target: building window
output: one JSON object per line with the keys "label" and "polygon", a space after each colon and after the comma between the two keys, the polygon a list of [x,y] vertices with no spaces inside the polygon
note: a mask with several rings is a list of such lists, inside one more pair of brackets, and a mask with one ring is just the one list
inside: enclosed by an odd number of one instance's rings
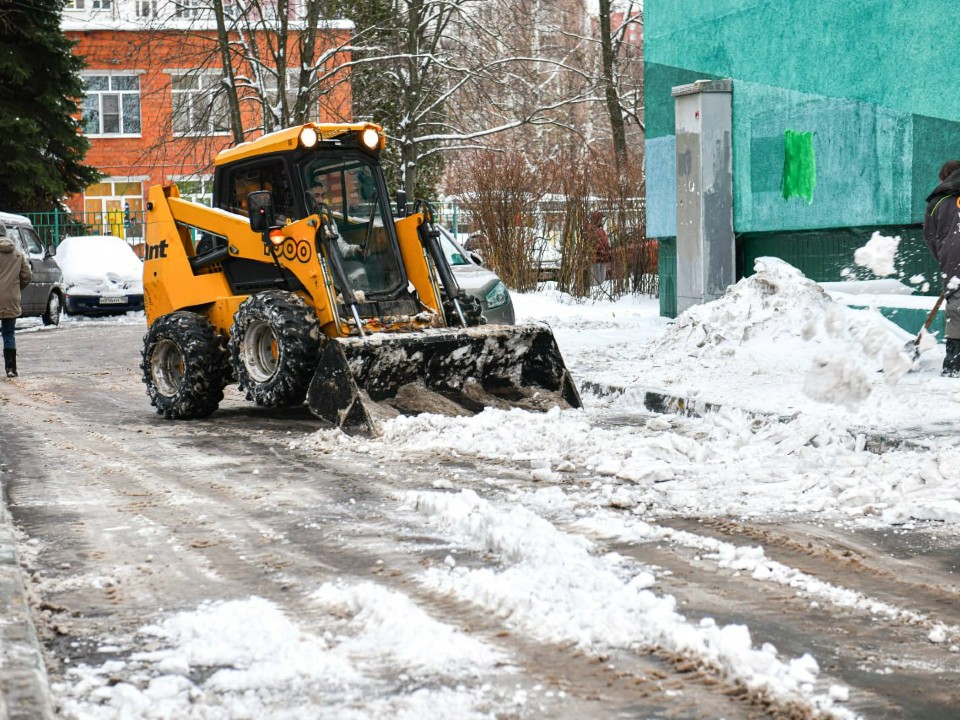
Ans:
{"label": "building window", "polygon": [[113,0],[66,0],[65,9],[70,10],[83,10],[88,8],[95,10],[111,10],[113,5]]}
{"label": "building window", "polygon": [[204,14],[207,8],[203,5],[203,0],[174,0],[175,16],[181,18],[199,18]]}
{"label": "building window", "polygon": [[143,18],[151,18],[156,16],[156,5],[155,0],[136,0],[136,4],[135,7],[137,16]]}
{"label": "building window", "polygon": [[[297,101],[299,94],[299,68],[288,68],[285,74],[286,78],[285,87],[285,99],[288,109],[292,113]],[[271,106],[278,106],[280,95],[278,85],[279,78],[275,71],[271,71],[265,70],[264,85],[266,100]],[[309,113],[310,109],[308,105],[308,120],[314,116]]]}
{"label": "building window", "polygon": [[177,179],[173,178],[176,184],[182,199],[209,206],[212,206],[213,192],[213,183],[212,176],[191,176]]}
{"label": "building window", "polygon": [[141,131],[139,79],[138,75],[84,75],[85,94],[82,113],[84,132],[88,135],[139,135]]}
{"label": "building window", "polygon": [[227,97],[219,75],[215,73],[192,72],[172,75],[173,131],[175,135],[184,135],[218,133],[225,133],[229,131]]}

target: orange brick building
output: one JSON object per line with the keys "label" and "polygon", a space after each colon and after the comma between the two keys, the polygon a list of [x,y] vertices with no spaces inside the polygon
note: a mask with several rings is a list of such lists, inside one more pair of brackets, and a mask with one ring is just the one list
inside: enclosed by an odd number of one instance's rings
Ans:
{"label": "orange brick building", "polygon": [[[87,64],[82,74],[86,94],[82,104],[83,131],[92,144],[85,160],[103,173],[102,181],[67,201],[71,211],[102,214],[103,220],[87,220],[102,225],[123,236],[125,207],[136,224],[150,185],[175,181],[184,196],[209,201],[212,161],[218,151],[233,144],[222,61],[214,22],[207,4],[193,0],[71,0],[64,11],[61,26]],[[235,19],[230,44],[245,140],[261,135],[265,126],[264,103],[278,104],[276,68],[270,68],[267,42],[277,43],[277,32],[263,31],[263,23],[245,18],[245,27]],[[328,122],[352,119],[349,81],[343,73],[332,82],[319,85],[310,99],[308,118]],[[317,30],[314,57],[347,43],[353,24],[342,21],[321,21]],[[290,72],[299,72],[297,7],[292,3],[287,44]],[[316,73],[322,75],[350,58],[348,52],[335,53]],[[258,57],[264,64],[251,64],[249,57]],[[138,234],[127,220],[127,234]],[[297,98],[288,91],[286,100],[292,104]]]}

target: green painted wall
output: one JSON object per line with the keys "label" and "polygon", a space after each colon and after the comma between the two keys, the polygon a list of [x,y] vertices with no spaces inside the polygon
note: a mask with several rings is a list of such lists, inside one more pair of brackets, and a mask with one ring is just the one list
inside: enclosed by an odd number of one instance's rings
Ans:
{"label": "green painted wall", "polygon": [[862,101],[907,113],[950,119],[960,118],[960,94],[949,91],[947,49],[955,46],[953,3],[936,0],[650,0],[645,3],[645,59],[654,64],[703,72],[811,94]]}
{"label": "green painted wall", "polygon": [[[915,243],[927,195],[936,183],[937,170],[945,160],[960,156],[960,93],[953,91],[944,49],[953,45],[950,5],[932,0],[858,0],[647,0],[645,7],[645,62],[647,141],[648,232],[653,238],[675,236],[674,86],[700,79],[733,78],[734,178],[734,227],[741,242],[761,253],[791,255],[812,278],[825,270],[850,266],[854,249],[865,243],[873,231],[905,235],[905,244],[920,253],[909,264],[930,267]],[[810,137],[801,166],[791,166],[788,138]],[[803,186],[785,193],[784,170],[805,172]]]}
{"label": "green painted wall", "polygon": [[[819,96],[740,80],[734,82],[734,160],[735,228],[741,232],[771,231],[852,226],[905,224],[922,220],[922,214],[912,215],[914,122],[911,115],[850,99]],[[809,200],[798,196],[785,198],[782,192],[787,133],[811,133],[816,162],[815,185]],[[935,180],[941,161],[930,170],[931,180]],[[935,182],[924,185],[928,193]]]}

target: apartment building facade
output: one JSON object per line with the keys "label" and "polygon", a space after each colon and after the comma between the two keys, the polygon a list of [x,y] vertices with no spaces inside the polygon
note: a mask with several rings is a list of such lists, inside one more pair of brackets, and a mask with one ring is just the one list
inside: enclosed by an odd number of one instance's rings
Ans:
{"label": "apartment building facade", "polygon": [[[236,143],[231,127],[230,93],[236,96],[245,141],[271,130],[294,108],[299,94],[307,93],[305,119],[332,122],[352,119],[348,75],[335,70],[349,59],[349,52],[338,52],[350,36],[353,24],[345,20],[323,21],[313,26],[311,56],[301,59],[299,50],[305,26],[305,5],[292,4],[287,18],[270,17],[274,6],[258,6],[260,15],[252,16],[249,8],[225,5],[220,34],[212,5],[206,0],[69,0],[63,14],[62,29],[75,44],[74,52],[85,59],[82,125],[91,145],[85,160],[103,173],[102,180],[66,202],[73,213],[84,212],[88,222],[120,235],[137,233],[136,221],[143,209],[147,190],[154,184],[177,182],[183,196],[209,202],[213,158],[220,150]],[[281,82],[275,60],[282,56],[287,65]],[[302,64],[313,67],[306,83],[299,74]],[[225,72],[225,58],[230,58],[231,72]]]}
{"label": "apartment building facade", "polygon": [[933,0],[899,4],[875,0],[847,3],[830,0],[785,0],[752,4],[741,0],[654,0],[645,4],[647,236],[661,240],[661,313],[675,315],[666,281],[685,271],[666,250],[676,246],[678,197],[677,102],[672,90],[699,81],[729,80],[732,88],[731,143],[733,222],[740,275],[751,275],[756,258],[769,255],[783,258],[817,281],[873,277],[853,262],[854,250],[865,245],[874,232],[899,237],[898,271],[904,279],[924,276],[916,291],[938,295],[937,270],[922,240],[921,224],[927,195],[936,184],[940,165],[957,156],[960,139],[960,95],[943,91],[943,53],[935,42],[917,43],[914,38],[938,38],[941,5]]}

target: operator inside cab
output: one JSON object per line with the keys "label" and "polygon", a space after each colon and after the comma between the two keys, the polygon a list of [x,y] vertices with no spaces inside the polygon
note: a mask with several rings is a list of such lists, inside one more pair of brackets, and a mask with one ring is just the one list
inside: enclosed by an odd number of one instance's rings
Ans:
{"label": "operator inside cab", "polygon": [[388,251],[388,238],[384,230],[382,200],[369,170],[362,163],[339,164],[335,166],[322,166],[319,161],[304,168],[304,186],[308,188],[306,201],[307,211],[312,214],[322,206],[327,207],[338,233],[335,245],[341,256],[348,279],[354,289],[369,293],[389,292],[402,284],[402,276],[395,253]]}
{"label": "operator inside cab", "polygon": [[[339,232],[339,227],[338,230],[336,245],[341,255],[344,260],[362,260],[363,250],[360,246],[348,243]],[[326,196],[325,183],[320,179],[316,179],[314,186],[309,189],[309,193],[312,195],[318,206],[327,205],[329,208],[329,203]],[[331,222],[335,227],[337,225],[335,218],[331,218]]]}

